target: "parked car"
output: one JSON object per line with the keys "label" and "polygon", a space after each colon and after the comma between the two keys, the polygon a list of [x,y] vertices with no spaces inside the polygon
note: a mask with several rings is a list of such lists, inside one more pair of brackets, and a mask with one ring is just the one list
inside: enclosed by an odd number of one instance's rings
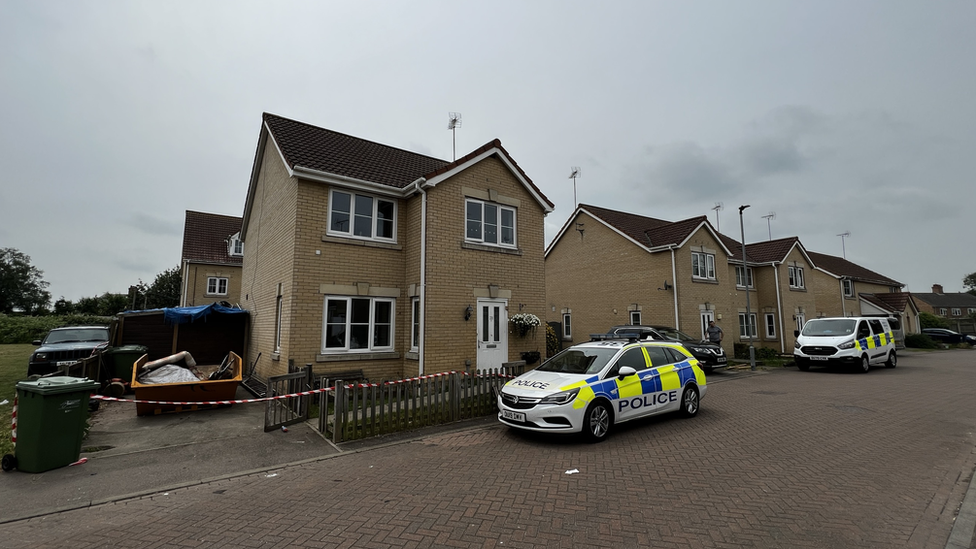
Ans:
{"label": "parked car", "polygon": [[638,334],[641,339],[649,338],[653,340],[679,342],[697,359],[705,373],[709,373],[714,369],[728,366],[727,356],[723,348],[719,345],[697,339],[672,327],[653,325],[623,325],[611,327],[609,334]]}
{"label": "parked car", "polygon": [[642,417],[676,411],[686,417],[695,417],[706,390],[706,376],[691,355],[683,346],[673,342],[645,340],[636,341],[620,338],[582,343],[565,349],[533,370],[506,383],[497,396],[499,422],[514,428],[540,432],[567,433],[580,433],[591,442],[599,442],[605,439],[615,424]]}
{"label": "parked car", "polygon": [[922,333],[935,340],[943,343],[950,344],[967,343],[970,345],[976,345],[976,337],[968,334],[962,334],[948,329],[938,328],[923,328]]}
{"label": "parked car", "polygon": [[92,355],[96,348],[107,347],[109,340],[109,328],[105,326],[74,326],[53,329],[41,340],[37,340],[32,343],[40,347],[32,353],[29,360],[28,375],[46,375],[57,371],[59,367],[70,364]]}
{"label": "parked car", "polygon": [[854,367],[859,373],[867,373],[871,367],[883,365],[888,368],[895,368],[897,364],[897,356],[894,336],[886,317],[839,317],[812,319],[806,322],[801,330],[793,331],[796,338],[794,346],[794,362],[801,371],[807,371],[813,365],[823,366],[840,365]]}

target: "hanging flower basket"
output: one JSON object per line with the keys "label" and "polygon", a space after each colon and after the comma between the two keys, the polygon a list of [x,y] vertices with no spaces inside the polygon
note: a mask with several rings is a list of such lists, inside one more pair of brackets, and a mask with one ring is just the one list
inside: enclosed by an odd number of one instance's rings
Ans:
{"label": "hanging flower basket", "polygon": [[541,325],[541,320],[536,315],[529,313],[517,313],[510,318],[510,323],[512,324],[513,330],[516,333],[521,337],[523,337],[531,331]]}

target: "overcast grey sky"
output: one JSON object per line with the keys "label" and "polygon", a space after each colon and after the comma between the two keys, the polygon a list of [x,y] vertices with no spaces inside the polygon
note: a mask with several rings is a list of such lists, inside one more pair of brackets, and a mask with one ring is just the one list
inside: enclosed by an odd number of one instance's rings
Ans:
{"label": "overcast grey sky", "polygon": [[450,161],[453,154],[448,112],[463,113],[457,141],[458,157],[497,137],[557,208],[546,220],[548,242],[574,210],[571,167],[579,165],[578,201],[673,221],[704,214],[716,225],[715,202],[722,202],[720,230],[738,239],[738,205],[751,204],[744,217],[746,242],[768,239],[766,215],[773,210],[772,238],[797,235],[809,250],[841,256],[845,230],[847,259],[907,284],[910,291],[928,292],[934,282],[961,292],[963,277],[976,270],[973,172],[976,165],[976,3],[967,1],[737,1],[497,2],[39,1],[0,0],[0,247],[18,248],[43,272],[53,297],[73,300],[119,291],[179,264],[185,209],[241,216],[263,111]]}

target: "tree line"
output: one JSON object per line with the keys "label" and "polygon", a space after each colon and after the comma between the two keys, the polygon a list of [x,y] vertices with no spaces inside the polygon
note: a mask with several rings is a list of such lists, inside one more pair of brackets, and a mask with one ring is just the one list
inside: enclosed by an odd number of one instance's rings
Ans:
{"label": "tree line", "polygon": [[0,248],[0,314],[33,316],[78,314],[83,315],[112,316],[125,310],[162,308],[179,306],[181,276],[179,266],[160,272],[151,284],[144,283],[141,279],[125,293],[105,293],[99,296],[85,297],[73,302],[62,297],[54,302],[52,307],[49,283],[43,279],[43,272],[32,265],[30,257],[14,248]]}

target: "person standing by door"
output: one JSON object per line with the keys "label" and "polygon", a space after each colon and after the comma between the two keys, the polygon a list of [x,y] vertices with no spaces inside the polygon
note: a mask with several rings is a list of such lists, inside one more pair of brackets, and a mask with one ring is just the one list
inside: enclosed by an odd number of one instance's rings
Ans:
{"label": "person standing by door", "polygon": [[715,324],[714,320],[710,320],[708,324],[707,333],[708,341],[713,344],[720,345],[724,335],[723,330]]}

